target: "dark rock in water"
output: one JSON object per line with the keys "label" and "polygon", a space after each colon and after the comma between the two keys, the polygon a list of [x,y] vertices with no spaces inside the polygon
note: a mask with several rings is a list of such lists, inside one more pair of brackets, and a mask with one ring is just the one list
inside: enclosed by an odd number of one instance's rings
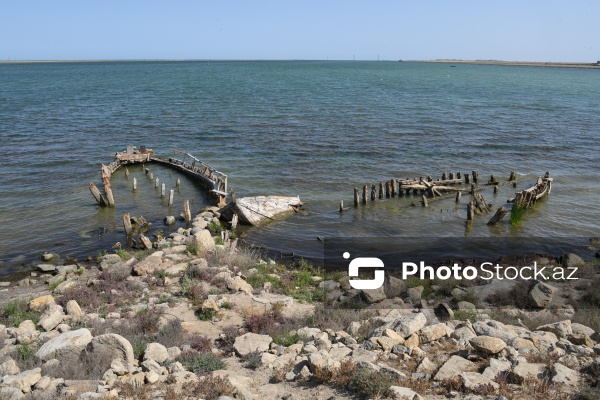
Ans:
{"label": "dark rock in water", "polygon": [[80,235],[85,238],[98,237],[103,235],[107,233],[108,231],[108,229],[104,227],[100,227],[100,228],[83,233],[83,234]]}
{"label": "dark rock in water", "polygon": [[40,264],[36,266],[36,270],[37,269],[42,272],[53,272],[56,270],[56,266],[51,264]]}

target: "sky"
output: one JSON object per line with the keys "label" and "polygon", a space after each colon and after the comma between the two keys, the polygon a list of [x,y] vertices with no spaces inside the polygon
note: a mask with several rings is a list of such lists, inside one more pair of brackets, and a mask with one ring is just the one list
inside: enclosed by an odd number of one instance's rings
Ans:
{"label": "sky", "polygon": [[422,60],[445,59],[563,62],[595,62],[600,60],[600,43],[598,29],[600,1],[506,0],[502,1],[432,0],[384,0],[380,1],[334,0],[273,1],[269,0],[161,0],[103,0],[1,0],[0,5],[0,60],[85,60],[108,59],[257,59]]}

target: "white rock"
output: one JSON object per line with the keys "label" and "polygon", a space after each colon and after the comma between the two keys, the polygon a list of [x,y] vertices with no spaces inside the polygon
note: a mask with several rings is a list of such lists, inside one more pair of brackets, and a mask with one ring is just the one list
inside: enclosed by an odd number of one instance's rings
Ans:
{"label": "white rock", "polygon": [[78,354],[92,341],[92,335],[88,329],[83,328],[78,330],[66,332],[48,341],[36,352],[35,356],[41,360],[46,361],[55,358],[59,359]]}
{"label": "white rock", "polygon": [[151,343],[146,346],[143,358],[145,360],[153,360],[158,363],[162,363],[169,359],[169,354],[167,348],[163,345],[159,343]]}
{"label": "white rock", "polygon": [[268,350],[270,345],[273,340],[269,335],[263,335],[252,333],[247,333],[243,335],[238,337],[237,337],[234,343],[234,348],[237,354],[241,357],[243,357],[255,352],[264,352]]}

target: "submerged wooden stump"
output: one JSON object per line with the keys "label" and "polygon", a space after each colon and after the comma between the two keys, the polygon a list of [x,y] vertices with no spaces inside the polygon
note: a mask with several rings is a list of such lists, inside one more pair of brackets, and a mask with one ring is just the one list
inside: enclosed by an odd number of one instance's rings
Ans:
{"label": "submerged wooden stump", "polygon": [[89,184],[89,188],[98,205],[102,207],[104,207],[108,205],[108,201],[104,198],[95,184],[90,182]]}
{"label": "submerged wooden stump", "polygon": [[123,215],[123,223],[126,234],[128,237],[133,232],[130,215],[128,213]]}
{"label": "submerged wooden stump", "polygon": [[493,217],[488,221],[487,225],[492,226],[493,226],[499,222],[504,218],[508,211],[508,207],[504,206],[499,208]]}

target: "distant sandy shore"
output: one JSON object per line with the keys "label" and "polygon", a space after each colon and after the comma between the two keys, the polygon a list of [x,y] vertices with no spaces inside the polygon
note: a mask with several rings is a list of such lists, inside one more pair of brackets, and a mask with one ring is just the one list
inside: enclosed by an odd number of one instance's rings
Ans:
{"label": "distant sandy shore", "polygon": [[468,64],[489,65],[512,66],[523,66],[542,67],[565,68],[599,69],[600,69],[600,64],[596,63],[575,63],[547,62],[538,62],[516,61],[488,60],[465,60],[443,59],[438,59],[436,60],[423,60],[422,62],[453,64]]}

